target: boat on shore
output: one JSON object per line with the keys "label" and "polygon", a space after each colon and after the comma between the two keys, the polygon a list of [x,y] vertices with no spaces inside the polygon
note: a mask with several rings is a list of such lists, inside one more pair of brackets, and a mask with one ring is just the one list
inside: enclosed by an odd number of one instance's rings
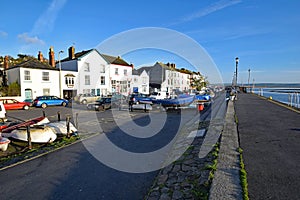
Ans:
{"label": "boat on shore", "polygon": [[27,126],[29,126],[31,142],[36,143],[50,143],[56,140],[58,134],[59,135],[67,135],[67,133],[72,134],[77,134],[77,130],[74,125],[70,122],[69,123],[69,130],[68,130],[66,121],[51,122],[45,117],[40,117],[38,118],[32,119],[27,121],[16,124],[2,129],[2,135],[8,138],[11,138],[23,141],[28,141]]}
{"label": "boat on shore", "polygon": [[153,100],[153,103],[156,104],[160,104],[162,107],[167,108],[177,108],[187,106],[194,102],[195,96],[191,95],[179,95],[178,97],[166,99],[157,99]]}
{"label": "boat on shore", "polygon": [[7,150],[8,146],[8,145],[10,142],[11,141],[7,138],[0,136],[0,150],[5,151]]}

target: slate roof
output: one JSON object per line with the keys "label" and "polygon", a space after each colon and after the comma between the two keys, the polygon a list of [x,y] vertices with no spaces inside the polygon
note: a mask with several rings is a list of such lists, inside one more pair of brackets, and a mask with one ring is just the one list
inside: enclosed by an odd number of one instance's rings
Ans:
{"label": "slate roof", "polygon": [[39,60],[35,59],[28,59],[30,60],[24,61],[16,65],[12,66],[9,67],[8,70],[11,69],[20,67],[25,68],[37,69],[54,70],[59,70],[54,67],[50,66],[48,63],[44,62],[40,62]]}
{"label": "slate roof", "polygon": [[[108,63],[113,64],[126,66],[130,66],[131,68],[131,65],[129,64],[124,60],[120,57],[119,56],[117,57],[103,54],[99,53]],[[74,55],[75,58],[74,59],[70,59],[69,57],[62,59],[61,62],[63,62],[73,60],[77,60],[93,51],[95,49],[89,49],[91,50],[87,50],[76,53]]]}
{"label": "slate roof", "polygon": [[62,59],[61,62],[63,62],[73,60],[77,60],[83,56],[91,52],[93,49],[89,49],[91,50],[87,50],[79,52],[74,54],[75,58],[74,59],[70,59],[69,57]]}
{"label": "slate roof", "polygon": [[120,57],[118,55],[118,57],[102,54],[101,53],[102,58],[103,56],[105,60],[112,64],[127,66],[132,66],[129,64],[124,60]]}

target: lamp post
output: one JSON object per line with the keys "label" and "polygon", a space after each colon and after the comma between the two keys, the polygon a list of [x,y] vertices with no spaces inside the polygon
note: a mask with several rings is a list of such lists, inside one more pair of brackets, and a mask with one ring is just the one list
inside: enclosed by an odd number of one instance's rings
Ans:
{"label": "lamp post", "polygon": [[61,80],[62,82],[61,77],[61,67],[60,54],[65,52],[61,50],[61,51],[58,52],[58,56],[59,68],[59,88],[60,98],[62,98],[62,83]]}
{"label": "lamp post", "polygon": [[238,68],[239,58],[237,57],[235,58],[236,64],[235,77],[235,83],[236,85],[235,86],[237,87],[237,82],[238,72]]}
{"label": "lamp post", "polygon": [[250,84],[249,86],[250,82],[250,69],[248,69],[248,86],[250,90]]}

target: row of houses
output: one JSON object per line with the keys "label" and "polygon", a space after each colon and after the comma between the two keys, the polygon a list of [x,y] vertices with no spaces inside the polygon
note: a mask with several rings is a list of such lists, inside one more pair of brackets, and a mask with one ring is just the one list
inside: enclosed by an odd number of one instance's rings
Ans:
{"label": "row of houses", "polygon": [[10,64],[8,60],[8,56],[5,56],[0,75],[2,79],[2,84],[10,84],[14,82],[20,83],[21,91],[21,98],[26,99],[33,99],[38,96],[47,95],[55,95],[64,98],[71,98],[76,95],[90,93],[99,96],[105,96],[114,93],[119,93],[127,95],[133,92],[139,92],[147,94],[155,90],[163,90],[171,92],[175,90],[182,91],[187,91],[191,88],[191,80],[200,74],[187,71],[177,70],[175,64],[171,63],[166,64],[158,62],[152,66],[142,67],[138,69],[134,69],[134,65],[130,64],[120,57],[102,54],[96,48],[75,53],[75,49],[72,45],[68,50],[68,57],[60,59],[60,55],[62,51],[58,53],[58,60],[55,59],[55,53],[53,47],[49,47],[49,59],[44,58],[43,54],[39,52],[37,58],[29,58],[17,64]]}

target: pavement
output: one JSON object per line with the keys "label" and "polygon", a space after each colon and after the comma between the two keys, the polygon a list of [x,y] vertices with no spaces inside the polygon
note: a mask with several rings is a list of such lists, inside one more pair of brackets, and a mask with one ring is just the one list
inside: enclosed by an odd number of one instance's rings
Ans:
{"label": "pavement", "polygon": [[240,146],[243,150],[243,157],[247,174],[249,198],[252,200],[263,199],[300,199],[300,194],[299,190],[300,186],[300,147],[300,115],[299,113],[272,101],[250,94],[240,93],[235,104],[235,111],[238,121],[238,130]]}

